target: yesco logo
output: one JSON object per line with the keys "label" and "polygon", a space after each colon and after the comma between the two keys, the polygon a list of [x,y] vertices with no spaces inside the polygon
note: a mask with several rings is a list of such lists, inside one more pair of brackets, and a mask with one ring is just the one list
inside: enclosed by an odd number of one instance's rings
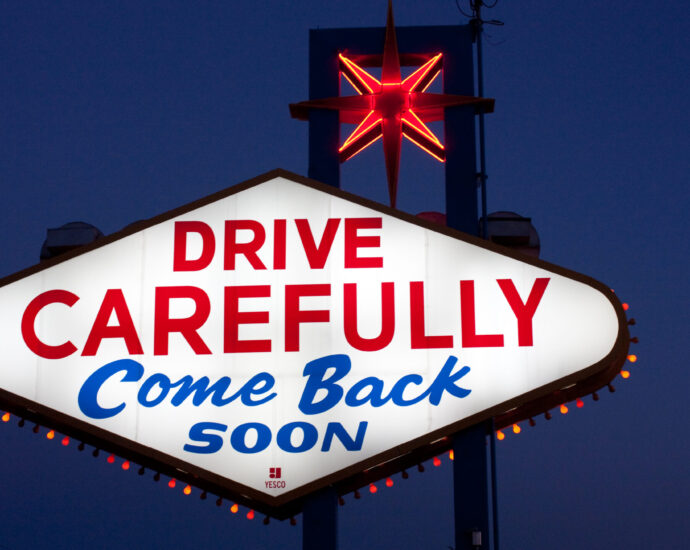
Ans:
{"label": "yesco logo", "polygon": [[277,495],[346,470],[352,464],[376,464],[414,440],[416,445],[435,440],[470,417],[476,419],[539,388],[546,389],[607,359],[621,331],[612,299],[602,289],[548,265],[514,259],[457,234],[420,225],[386,208],[360,203],[317,184],[276,177],[232,190],[183,211],[164,216],[141,230],[46,269],[20,277],[0,287],[0,327],[9,337],[0,364],[2,389],[129,440],[140,450],[154,449],[184,470],[229,480],[255,495]]}
{"label": "yesco logo", "polygon": [[265,487],[268,489],[282,489],[286,488],[286,484],[285,480],[281,480],[282,475],[282,471],[280,467],[271,467],[269,470],[269,480],[265,481]]}

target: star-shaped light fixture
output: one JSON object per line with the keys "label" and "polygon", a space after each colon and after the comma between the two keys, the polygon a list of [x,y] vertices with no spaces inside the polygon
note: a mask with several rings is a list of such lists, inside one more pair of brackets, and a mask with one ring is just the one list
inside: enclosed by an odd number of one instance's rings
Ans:
{"label": "star-shaped light fixture", "polygon": [[439,161],[445,162],[445,147],[424,122],[444,120],[444,107],[473,104],[487,112],[493,111],[494,100],[469,96],[429,93],[425,91],[439,74],[442,68],[442,53],[431,55],[425,63],[403,80],[401,76],[401,65],[393,19],[392,2],[389,3],[380,81],[342,53],[338,55],[340,71],[359,95],[310,100],[290,105],[291,117],[307,121],[309,109],[325,109],[338,110],[341,114],[341,122],[352,122],[358,125],[338,150],[341,163],[348,160],[382,137],[391,206],[395,208],[396,200],[402,135],[407,138]]}

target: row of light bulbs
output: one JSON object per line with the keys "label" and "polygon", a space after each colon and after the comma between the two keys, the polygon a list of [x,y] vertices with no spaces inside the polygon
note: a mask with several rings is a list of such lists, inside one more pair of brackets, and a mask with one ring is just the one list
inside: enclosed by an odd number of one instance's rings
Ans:
{"label": "row of light bulbs", "polygon": [[[368,486],[369,494],[376,494],[380,488],[372,481]],[[439,467],[443,464],[440,456],[435,456],[432,460],[433,467]],[[234,501],[229,508],[232,514],[237,514],[241,508]],[[387,477],[382,484],[389,488],[395,486],[392,477]],[[251,520],[255,519],[255,512],[252,508],[245,513],[246,520]],[[46,434],[46,439],[55,440],[57,433],[51,428]],[[131,469],[132,463],[126,459],[121,464],[121,468],[126,471]],[[193,489],[190,484],[186,484],[182,491],[184,495],[191,495]],[[562,403],[559,408],[560,414],[567,414],[569,410],[567,403]],[[523,430],[518,423],[513,423],[512,432],[517,435]],[[500,441],[504,440],[506,436],[502,429],[496,431],[495,436]],[[170,478],[167,485],[172,489],[176,488],[178,481],[174,478]],[[624,379],[628,379],[631,375],[627,369],[622,369],[619,375]],[[10,412],[5,412],[0,418],[5,423],[9,422],[11,418]],[[60,439],[62,446],[69,446],[71,441],[66,435]],[[115,454],[109,453],[106,460],[112,465],[116,460]],[[631,354],[627,356],[628,362],[633,363],[637,362],[637,355]],[[584,404],[583,399],[579,398],[575,402],[576,408],[582,408]],[[454,461],[454,454],[452,449],[446,453],[450,461]],[[219,508],[223,505],[223,497],[218,497],[215,502]],[[353,493],[354,499],[361,499],[361,493],[356,489]],[[36,423],[32,429],[33,433],[39,433],[41,427]],[[420,462],[416,467],[420,473],[425,471],[424,465]],[[153,477],[154,481],[159,482],[161,477],[160,472],[156,472]],[[144,466],[139,466],[138,475],[144,475],[146,470]],[[208,493],[204,490],[199,494],[202,500],[207,499]],[[100,449],[95,448],[92,453],[93,457],[99,457]],[[82,452],[85,448],[85,442],[80,442],[77,448]],[[544,416],[548,421],[552,418],[550,411],[545,411]],[[401,474],[402,479],[408,479],[409,475],[406,469]],[[26,419],[20,418],[18,422],[18,427],[23,427]],[[266,526],[270,523],[270,516],[266,515],[263,522]],[[289,521],[292,526],[297,524],[296,519],[292,516]],[[535,426],[534,418],[528,418],[529,426]],[[345,505],[344,497],[339,496],[339,505]],[[607,386],[612,393],[616,390],[610,382]],[[598,401],[599,397],[596,391],[592,395],[594,401]],[[625,302],[622,307],[627,311],[630,307]],[[630,319],[629,324],[634,325],[636,320]],[[634,337],[630,342],[637,343],[638,339]]]}

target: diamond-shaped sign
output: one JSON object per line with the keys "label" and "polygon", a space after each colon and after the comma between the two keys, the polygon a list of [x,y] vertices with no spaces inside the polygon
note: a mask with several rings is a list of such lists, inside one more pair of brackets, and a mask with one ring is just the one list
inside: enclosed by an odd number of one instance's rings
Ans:
{"label": "diamond-shaped sign", "polygon": [[406,455],[429,446],[462,428],[549,395],[580,380],[620,367],[629,343],[622,308],[608,288],[584,276],[535,260],[283,171],[274,171],[105,239],[83,249],[0,281],[0,398],[6,407],[198,486],[280,516],[286,514],[304,494],[329,484],[345,484],[349,478],[384,462],[404,465]]}

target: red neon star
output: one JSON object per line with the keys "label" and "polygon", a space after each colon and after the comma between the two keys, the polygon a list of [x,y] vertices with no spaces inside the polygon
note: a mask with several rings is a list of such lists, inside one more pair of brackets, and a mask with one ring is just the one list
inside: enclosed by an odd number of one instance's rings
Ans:
{"label": "red neon star", "polygon": [[492,99],[446,94],[425,93],[425,91],[440,73],[442,66],[442,53],[434,54],[428,61],[403,80],[401,76],[401,65],[393,19],[392,3],[389,2],[381,75],[380,81],[343,54],[339,54],[340,72],[360,95],[354,96],[344,96],[306,101],[290,105],[292,117],[307,121],[309,109],[328,109],[341,111],[341,121],[354,123],[358,125],[339,149],[340,162],[346,161],[382,137],[391,205],[395,208],[402,135],[441,162],[445,162],[445,148],[424,122],[444,120],[444,107],[472,104],[480,104],[485,112],[492,112],[494,103]]}

